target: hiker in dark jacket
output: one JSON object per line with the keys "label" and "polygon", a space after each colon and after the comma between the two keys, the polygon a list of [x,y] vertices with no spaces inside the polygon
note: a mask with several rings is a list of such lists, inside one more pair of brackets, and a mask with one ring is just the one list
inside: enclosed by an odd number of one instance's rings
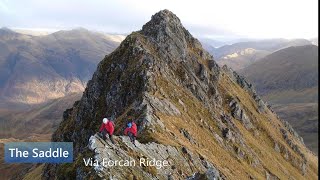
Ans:
{"label": "hiker in dark jacket", "polygon": [[112,138],[114,130],[114,126],[112,122],[106,118],[105,119],[104,117],[103,122],[100,127],[99,132],[102,133],[102,136],[105,141],[108,133],[109,138],[114,145],[114,143],[113,138]]}
{"label": "hiker in dark jacket", "polygon": [[128,135],[130,139],[130,140],[135,146],[135,140],[137,136],[137,126],[134,121],[132,121],[127,124],[127,128],[124,131],[124,135]]}

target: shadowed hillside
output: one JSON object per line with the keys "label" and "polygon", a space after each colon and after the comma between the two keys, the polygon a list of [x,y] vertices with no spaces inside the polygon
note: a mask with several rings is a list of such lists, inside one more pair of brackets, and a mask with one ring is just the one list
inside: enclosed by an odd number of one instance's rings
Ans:
{"label": "shadowed hillside", "polygon": [[318,152],[318,72],[318,46],[313,45],[291,47],[280,50],[270,55],[242,70],[241,73],[249,79],[254,85],[258,92],[262,95],[264,99],[271,103],[277,113],[278,112],[280,117],[290,122],[300,135],[302,135],[307,145],[316,153]]}
{"label": "shadowed hillside", "polygon": [[95,69],[98,62],[107,54],[116,48],[119,44],[118,37],[113,38],[112,35],[107,35],[91,32],[84,29],[77,29],[69,31],[60,31],[47,35],[39,36],[35,36],[17,33],[7,28],[2,28],[0,31],[0,99],[9,103],[37,104],[45,102],[49,100],[59,98],[69,94],[83,92],[87,81],[91,78],[92,74]]}
{"label": "shadowed hillside", "polygon": [[[6,179],[22,179],[25,174],[29,171],[32,171],[36,168],[42,168],[35,164],[12,164],[4,163],[4,159],[3,148],[5,142],[15,142],[26,141],[24,142],[50,141],[52,133],[56,129],[63,118],[63,111],[67,108],[72,107],[73,103],[81,98],[81,93],[76,94],[71,94],[65,97],[60,98],[35,106],[33,106],[28,109],[0,109],[0,166],[1,178]],[[39,177],[41,171],[37,173]],[[17,168],[20,171],[16,171]]]}

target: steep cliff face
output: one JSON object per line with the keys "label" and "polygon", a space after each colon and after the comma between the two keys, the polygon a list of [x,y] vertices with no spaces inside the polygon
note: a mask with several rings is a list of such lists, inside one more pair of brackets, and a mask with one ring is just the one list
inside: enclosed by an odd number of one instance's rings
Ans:
{"label": "steep cliff face", "polygon": [[[63,120],[51,139],[55,141],[74,141],[74,151],[75,163],[68,165],[46,165],[42,176],[50,179],[74,177],[80,179],[87,178],[142,179],[193,179],[206,178],[211,179],[215,177],[221,179],[317,179],[318,175],[317,166],[318,159],[305,147],[301,138],[287,124],[282,122],[267,106],[256,93],[250,84],[245,81],[242,77],[226,67],[220,68],[213,59],[202,47],[198,40],[194,38],[182,25],[178,17],[166,9],[152,16],[151,20],[140,31],[134,32],[126,38],[116,50],[102,60],[87,87],[80,101],[76,102],[72,108],[65,111]],[[116,135],[121,135],[128,116],[133,116],[137,121],[139,131],[137,147],[133,146],[125,136],[115,136],[115,145],[103,141],[95,134],[99,128],[103,115],[115,120],[116,130]],[[93,158],[101,163],[102,159],[121,159],[125,158],[138,159],[142,157],[152,158],[169,161],[169,166],[158,169],[150,166],[108,167],[99,166],[91,167],[86,167],[83,162],[83,158]]]}

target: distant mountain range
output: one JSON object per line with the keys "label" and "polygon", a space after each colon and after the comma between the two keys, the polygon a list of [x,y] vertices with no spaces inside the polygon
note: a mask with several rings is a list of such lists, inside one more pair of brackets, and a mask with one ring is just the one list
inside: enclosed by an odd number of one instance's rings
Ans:
{"label": "distant mountain range", "polygon": [[312,45],[289,47],[275,52],[239,71],[252,82],[258,92],[267,102],[271,103],[277,113],[283,118],[292,124],[295,129],[303,136],[307,144],[314,152],[318,152],[318,73],[318,46]]}
{"label": "distant mountain range", "polygon": [[37,104],[45,102],[49,100],[59,98],[71,93],[76,93],[83,92],[87,82],[91,77],[93,72],[96,68],[97,63],[107,54],[114,50],[119,44],[124,37],[120,35],[107,35],[100,33],[92,32],[82,28],[68,31],[60,31],[50,34],[37,36],[26,34],[21,34],[7,28],[2,28],[0,31],[0,98],[2,102],[32,104]]}
{"label": "distant mountain range", "polygon": [[291,40],[285,39],[270,39],[268,40],[256,40],[252,41],[240,42],[229,45],[225,45],[221,47],[217,48],[212,47],[207,44],[204,46],[215,58],[219,65],[226,65],[230,67],[235,70],[239,70],[246,67],[251,64],[259,60],[269,54],[281,49],[293,46],[309,45],[313,44],[316,40],[296,39]]}

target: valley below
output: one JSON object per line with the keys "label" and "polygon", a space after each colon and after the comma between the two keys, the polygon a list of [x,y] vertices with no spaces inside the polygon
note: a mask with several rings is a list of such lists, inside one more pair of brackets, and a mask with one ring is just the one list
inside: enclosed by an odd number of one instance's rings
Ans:
{"label": "valley below", "polygon": [[[71,94],[65,97],[59,98],[40,105],[30,105],[30,106],[13,110],[13,108],[9,109],[2,108],[0,112],[0,166],[1,178],[6,179],[40,179],[41,172],[44,165],[38,164],[10,164],[4,163],[4,143],[9,142],[50,142],[52,134],[59,124],[63,117],[63,113],[65,109],[71,108],[74,102],[80,99],[82,94],[78,93],[79,94]],[[20,171],[16,171],[17,168]],[[31,172],[31,174],[27,174]]]}

